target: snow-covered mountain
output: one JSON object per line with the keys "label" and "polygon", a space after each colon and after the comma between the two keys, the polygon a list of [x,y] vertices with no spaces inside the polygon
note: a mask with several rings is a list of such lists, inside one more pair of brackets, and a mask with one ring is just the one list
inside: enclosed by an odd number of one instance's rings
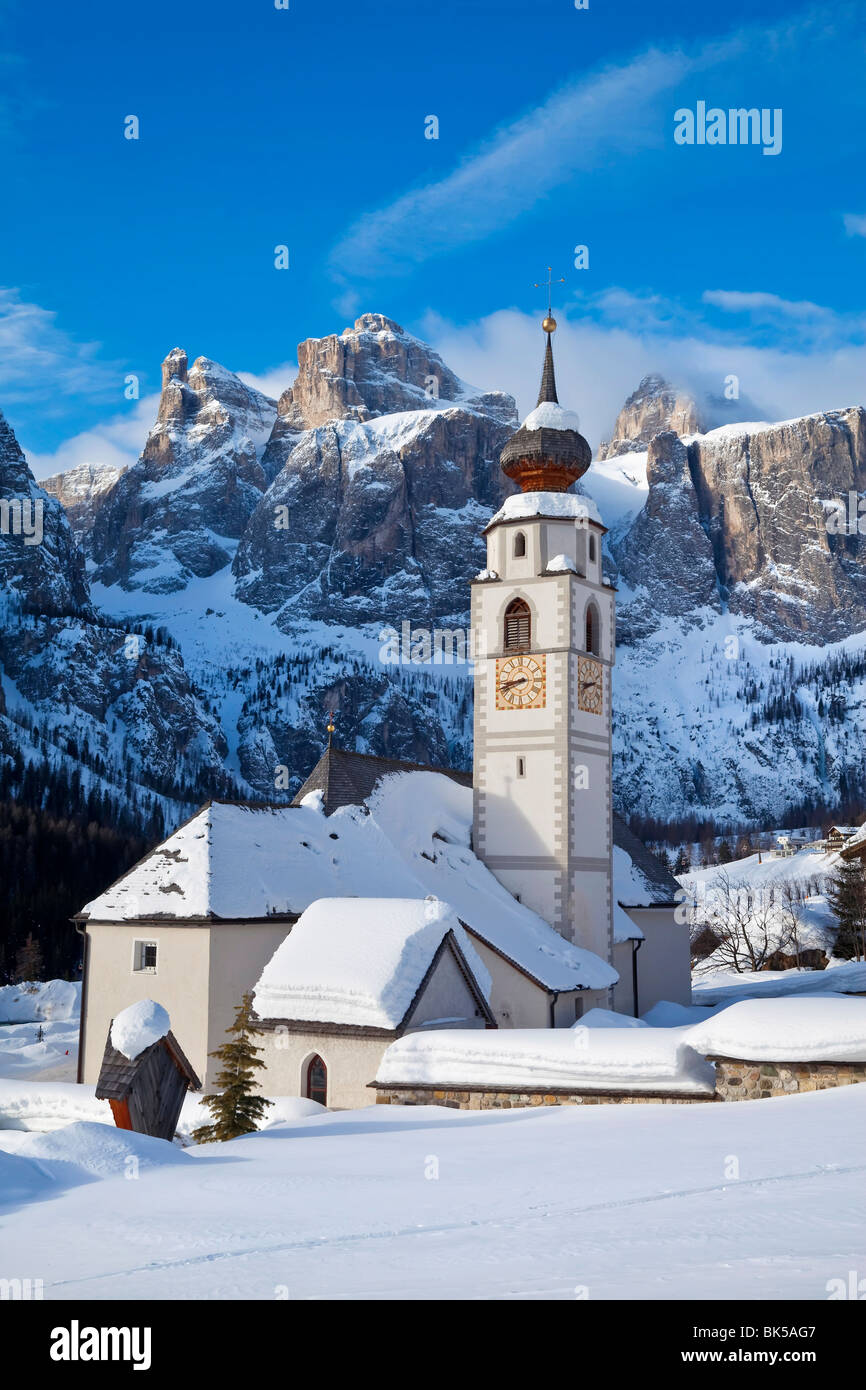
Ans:
{"label": "snow-covered mountain", "polygon": [[631,452],[595,463],[584,481],[608,523],[608,570],[619,586],[615,721],[618,795],[621,807],[662,821],[684,813],[717,818],[776,820],[802,806],[829,806],[866,793],[866,537],[842,533],[827,522],[866,490],[866,410],[854,407],[775,424],[735,424],[680,439],[672,430],[654,436],[644,454]]}
{"label": "snow-covered mountain", "polygon": [[44,491],[62,504],[76,541],[82,548],[87,549],[95,520],[96,513],[104,503],[108,494],[126,470],[123,466],[100,463],[82,463],[64,472],[43,480],[40,485]]}
{"label": "snow-covered mountain", "polygon": [[[188,369],[179,349],[166,360],[159,416],[138,461],[97,504],[89,542],[93,600],[106,622],[164,627],[171,632],[212,740],[243,793],[271,798],[292,793],[321,750],[328,710],[337,710],[339,743],[417,761],[467,766],[471,756],[471,667],[445,664],[391,664],[380,659],[383,630],[468,626],[469,581],[485,560],[479,532],[510,488],[498,468],[499,451],[517,423],[511,397],[476,391],[459,380],[432,349],[381,315],[367,314],[343,332],[300,344],[298,377],[275,404],[205,357]],[[866,541],[826,527],[833,506],[866,488],[866,411],[854,407],[778,424],[729,424],[700,434],[715,413],[658,378],[647,378],[625,404],[610,443],[583,480],[608,526],[606,569],[618,585],[618,661],[615,678],[616,787],[619,810],[661,820],[684,816],[783,821],[792,809],[866,794]]]}
{"label": "snow-covered mountain", "polygon": [[466,627],[470,577],[485,564],[482,528],[511,487],[499,469],[499,453],[518,420],[511,396],[478,391],[459,380],[431,348],[382,315],[364,315],[342,333],[300,344],[298,378],[274,406],[222,368],[201,358],[186,377],[184,355],[177,350],[166,359],[160,414],[140,459],[121,480],[96,517],[91,545],[94,591],[101,609],[124,621],[165,625],[177,640],[199,688],[219,713],[229,746],[229,766],[251,795],[270,796],[295,789],[319,754],[329,709],[340,710],[340,738],[372,750],[417,761],[467,765],[471,757],[471,685],[468,668],[400,667],[380,661],[381,632],[407,621],[426,627]]}
{"label": "snow-covered mountain", "polygon": [[[220,726],[206,711],[185,670],[181,654],[160,634],[140,635],[96,612],[92,601],[82,552],[77,546],[62,505],[36,485],[12,429],[0,415],[0,664],[0,754],[19,759],[20,770],[61,771],[95,793],[138,804],[144,814],[165,797],[197,796],[201,785],[227,786],[223,765],[226,747]],[[33,518],[29,529],[15,518]]]}
{"label": "snow-covered mountain", "polygon": [[162,364],[162,392],[157,421],[149,435],[140,459],[125,473],[95,513],[90,549],[94,560],[94,576],[100,583],[154,594],[177,593],[192,579],[211,576],[231,562],[235,545],[270,479],[260,459],[276,418],[277,404],[208,358],[199,357],[188,371],[186,352],[176,347]]}

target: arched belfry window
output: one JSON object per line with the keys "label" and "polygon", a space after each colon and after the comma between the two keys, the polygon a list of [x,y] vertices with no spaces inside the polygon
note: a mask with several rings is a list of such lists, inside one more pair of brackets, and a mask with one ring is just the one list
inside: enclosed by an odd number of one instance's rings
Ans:
{"label": "arched belfry window", "polygon": [[595,535],[591,533],[589,536],[589,558],[591,562],[595,563],[597,554],[596,547],[596,539]]}
{"label": "arched belfry window", "polygon": [[508,651],[528,651],[530,647],[531,635],[531,625],[530,610],[528,604],[523,599],[515,599],[506,607],[504,623],[504,649]]}
{"label": "arched belfry window", "polygon": [[306,1074],[304,1080],[305,1097],[327,1106],[327,1068],[322,1058],[318,1055],[314,1055],[306,1065]]}
{"label": "arched belfry window", "polygon": [[594,603],[590,603],[587,608],[585,622],[585,637],[584,650],[595,655],[600,655],[600,621],[597,607]]}
{"label": "arched belfry window", "polygon": [[518,559],[526,556],[526,540],[525,533],[519,531],[514,535],[513,556]]}

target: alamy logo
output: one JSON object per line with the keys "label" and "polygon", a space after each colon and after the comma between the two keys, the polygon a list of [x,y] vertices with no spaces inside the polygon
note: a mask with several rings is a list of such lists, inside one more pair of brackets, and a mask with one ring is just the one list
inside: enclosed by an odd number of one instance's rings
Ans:
{"label": "alamy logo", "polygon": [[835,499],[824,504],[826,513],[826,529],[829,534],[846,535],[866,535],[866,494],[862,495],[852,490],[848,492],[847,500]]}
{"label": "alamy logo", "polygon": [[151,1327],[108,1327],[80,1326],[78,1320],[72,1320],[70,1327],[55,1327],[51,1333],[50,1358],[56,1361],[120,1361],[133,1362],[133,1370],[148,1370],[151,1365]]}
{"label": "alamy logo", "polygon": [[0,535],[24,536],[25,547],[40,544],[43,538],[43,520],[44,502],[40,499],[0,498]]}
{"label": "alamy logo", "polygon": [[0,1278],[0,1301],[15,1301],[42,1300],[44,1296],[44,1287],[42,1278]]}
{"label": "alamy logo", "polygon": [[674,113],[674,141],[680,145],[763,145],[763,155],[778,155],[782,149],[782,109],[756,108],[707,108],[706,101],[696,102],[696,111],[682,107]]}

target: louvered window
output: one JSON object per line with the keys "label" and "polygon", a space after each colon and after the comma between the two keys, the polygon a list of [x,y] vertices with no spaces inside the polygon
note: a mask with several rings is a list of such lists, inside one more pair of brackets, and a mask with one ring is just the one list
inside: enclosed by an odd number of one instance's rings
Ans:
{"label": "louvered window", "polygon": [[585,651],[597,655],[599,654],[599,621],[598,612],[594,604],[590,604],[586,611],[585,632]]}
{"label": "louvered window", "polygon": [[531,632],[530,611],[525,601],[516,598],[507,608],[505,615],[504,648],[508,651],[528,651],[530,647]]}

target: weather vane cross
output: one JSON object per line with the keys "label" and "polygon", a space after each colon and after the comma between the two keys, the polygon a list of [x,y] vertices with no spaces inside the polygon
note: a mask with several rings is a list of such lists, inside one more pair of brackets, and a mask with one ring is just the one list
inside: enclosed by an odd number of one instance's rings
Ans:
{"label": "weather vane cross", "polygon": [[565,277],[561,277],[555,282],[552,277],[552,267],[548,266],[548,276],[546,281],[536,283],[534,288],[546,288],[548,293],[548,311],[547,318],[552,319],[552,285],[555,283],[565,283]]}

